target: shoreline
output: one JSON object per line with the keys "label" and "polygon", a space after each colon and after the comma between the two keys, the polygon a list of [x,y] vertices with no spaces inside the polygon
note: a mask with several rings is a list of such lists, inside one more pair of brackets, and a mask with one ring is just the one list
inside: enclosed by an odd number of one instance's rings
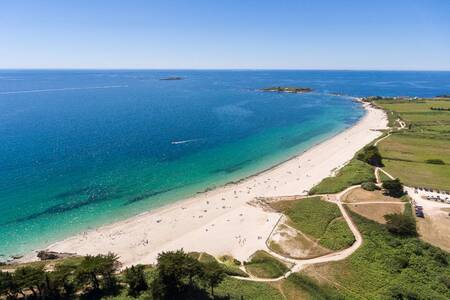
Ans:
{"label": "shoreline", "polygon": [[[45,249],[51,251],[76,253],[81,255],[113,252],[119,255],[124,266],[140,263],[154,263],[159,252],[183,248],[187,251],[203,251],[217,256],[227,254],[231,255],[240,260],[245,260],[258,249],[265,249],[265,241],[279,218],[280,214],[265,211],[254,203],[255,198],[294,195],[300,195],[347,163],[353,157],[355,152],[382,134],[378,129],[386,129],[387,119],[385,113],[367,103],[361,103],[366,112],[360,120],[350,127],[271,167],[236,181],[230,182],[210,190],[205,190],[185,199],[148,211],[143,212],[135,216],[87,231],[49,245]],[[38,249],[16,261],[35,261]]]}

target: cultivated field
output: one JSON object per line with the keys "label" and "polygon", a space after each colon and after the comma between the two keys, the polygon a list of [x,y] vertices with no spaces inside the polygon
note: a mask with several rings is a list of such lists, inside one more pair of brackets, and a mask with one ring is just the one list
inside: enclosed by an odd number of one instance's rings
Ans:
{"label": "cultivated field", "polygon": [[413,186],[429,187],[435,189],[450,190],[450,111],[445,110],[450,108],[450,101],[442,99],[421,99],[419,100],[388,100],[376,101],[377,105],[387,110],[391,111],[400,118],[407,124],[406,129],[395,132],[378,144],[379,150],[383,158],[383,162],[387,171],[394,176],[400,178],[406,185]]}

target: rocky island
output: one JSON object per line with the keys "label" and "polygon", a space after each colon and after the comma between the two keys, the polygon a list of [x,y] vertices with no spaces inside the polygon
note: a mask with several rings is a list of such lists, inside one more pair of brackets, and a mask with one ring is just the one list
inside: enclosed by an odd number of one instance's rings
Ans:
{"label": "rocky island", "polygon": [[174,80],[182,80],[185,78],[181,77],[168,77],[164,78],[159,79],[161,80],[169,81]]}
{"label": "rocky island", "polygon": [[281,87],[277,86],[279,87],[269,87],[261,89],[262,91],[271,92],[294,93],[308,93],[313,91],[313,89],[305,87]]}

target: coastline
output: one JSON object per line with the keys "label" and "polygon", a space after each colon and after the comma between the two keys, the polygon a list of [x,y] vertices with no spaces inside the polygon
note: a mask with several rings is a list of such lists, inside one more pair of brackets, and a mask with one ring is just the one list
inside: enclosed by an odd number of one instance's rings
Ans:
{"label": "coastline", "polygon": [[[353,156],[355,152],[382,134],[372,129],[386,129],[387,119],[383,111],[363,103],[366,113],[359,121],[349,128],[270,168],[237,181],[228,183],[220,187],[202,192],[188,198],[96,229],[73,236],[48,246],[46,250],[60,252],[74,252],[81,255],[114,252],[118,254],[124,266],[140,263],[153,263],[161,251],[183,248],[187,251],[204,251],[218,256],[228,254],[245,261],[254,251],[265,248],[265,241],[279,218],[280,214],[265,211],[252,202],[257,197],[300,195],[347,163]],[[36,252],[25,256],[21,261],[36,260]]]}

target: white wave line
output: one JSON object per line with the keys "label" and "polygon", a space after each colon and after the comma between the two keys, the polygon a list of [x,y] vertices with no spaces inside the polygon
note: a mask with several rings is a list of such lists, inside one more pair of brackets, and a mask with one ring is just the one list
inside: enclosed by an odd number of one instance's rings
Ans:
{"label": "white wave line", "polygon": [[182,144],[198,141],[203,139],[189,139],[189,140],[173,141],[170,143],[174,145],[178,144]]}
{"label": "white wave line", "polygon": [[111,86],[103,86],[83,87],[62,88],[52,89],[44,89],[34,90],[16,91],[4,92],[0,92],[0,95],[14,94],[29,93],[49,92],[58,91],[77,90],[99,89],[119,88],[129,87],[126,85],[113,85]]}

